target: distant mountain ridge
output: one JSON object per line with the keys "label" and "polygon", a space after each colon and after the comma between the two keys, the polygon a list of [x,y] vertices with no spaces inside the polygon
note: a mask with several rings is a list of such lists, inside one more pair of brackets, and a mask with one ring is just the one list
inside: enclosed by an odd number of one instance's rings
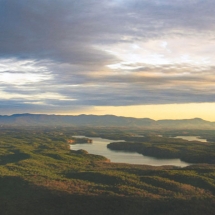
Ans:
{"label": "distant mountain ridge", "polygon": [[170,129],[168,128],[177,129],[215,129],[215,122],[211,122],[204,120],[200,118],[189,119],[175,120],[153,120],[149,118],[141,118],[125,117],[110,115],[105,115],[101,116],[95,115],[80,115],[76,116],[72,115],[57,115],[37,114],[33,114],[25,113],[23,114],[15,114],[10,116],[4,115],[0,115],[0,125],[21,126],[106,126],[110,127],[110,126],[114,127],[118,126],[119,127],[140,127],[148,129]]}

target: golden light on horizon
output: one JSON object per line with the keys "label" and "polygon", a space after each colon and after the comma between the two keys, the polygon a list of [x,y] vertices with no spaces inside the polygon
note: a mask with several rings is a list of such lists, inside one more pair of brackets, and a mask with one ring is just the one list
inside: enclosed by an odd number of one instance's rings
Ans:
{"label": "golden light on horizon", "polygon": [[124,106],[120,106],[116,107],[112,106],[108,106],[104,107],[100,106],[95,107],[93,111],[90,113],[93,114],[100,115],[111,114],[119,116],[133,117],[140,118],[149,118],[157,120],[162,119],[180,119],[201,118],[210,121],[215,121],[215,103],[192,103],[188,104],[174,104],[152,105],[142,105]]}

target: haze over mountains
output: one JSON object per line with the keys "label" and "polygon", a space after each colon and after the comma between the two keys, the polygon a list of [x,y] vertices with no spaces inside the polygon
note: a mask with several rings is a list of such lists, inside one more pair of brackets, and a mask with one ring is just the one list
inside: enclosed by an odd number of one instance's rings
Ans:
{"label": "haze over mountains", "polygon": [[148,129],[208,129],[215,129],[215,122],[210,122],[199,118],[178,120],[157,120],[157,121],[147,118],[142,118],[122,117],[111,115],[105,115],[101,116],[93,115],[80,115],[76,116],[70,115],[57,115],[35,114],[31,114],[25,113],[27,114],[15,114],[10,116],[4,115],[0,115],[0,125],[19,126],[101,126],[116,127],[114,126],[121,127],[140,127]]}

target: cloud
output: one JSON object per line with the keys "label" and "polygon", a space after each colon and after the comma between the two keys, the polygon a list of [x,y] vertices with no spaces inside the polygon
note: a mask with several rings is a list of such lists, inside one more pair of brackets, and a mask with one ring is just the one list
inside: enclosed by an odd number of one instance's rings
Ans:
{"label": "cloud", "polygon": [[8,105],[11,109],[18,110],[41,111],[50,110],[55,111],[61,109],[65,111],[74,110],[78,107],[89,108],[96,106],[111,106],[149,104],[160,104],[202,102],[214,102],[214,75],[215,61],[214,57],[215,43],[215,2],[211,0],[179,0],[173,1],[167,0],[163,1],[157,0],[112,0],[108,1],[84,0],[77,1],[61,0],[52,1],[46,0],[29,1],[25,0],[1,0],[0,5],[0,24],[1,28],[0,41],[0,101],[4,108]]}

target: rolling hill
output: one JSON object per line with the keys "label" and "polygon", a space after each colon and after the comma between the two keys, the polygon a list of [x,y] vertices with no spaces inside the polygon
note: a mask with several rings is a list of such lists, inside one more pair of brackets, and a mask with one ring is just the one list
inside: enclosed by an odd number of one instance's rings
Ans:
{"label": "rolling hill", "polygon": [[36,114],[30,114],[26,113],[24,114],[16,114],[8,116],[4,115],[5,116],[0,115],[0,125],[19,126],[90,126],[125,127],[139,127],[149,129],[172,129],[170,128],[179,129],[215,129],[215,122],[210,122],[199,118],[178,120],[160,120],[156,121],[148,118],[142,118],[122,117],[111,115],[105,115],[101,116],[95,115],[80,115],[76,116],[72,115],[58,115]]}

